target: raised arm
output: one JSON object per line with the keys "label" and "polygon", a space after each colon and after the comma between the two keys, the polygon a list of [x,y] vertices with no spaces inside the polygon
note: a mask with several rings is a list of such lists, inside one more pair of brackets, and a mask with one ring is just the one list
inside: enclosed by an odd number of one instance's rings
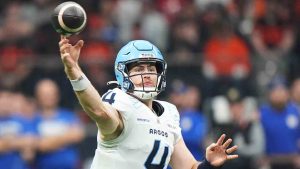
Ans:
{"label": "raised arm", "polygon": [[96,89],[90,83],[82,71],[78,63],[79,58],[81,49],[84,43],[81,39],[75,45],[71,45],[66,37],[62,36],[61,35],[61,39],[59,43],[60,51],[61,58],[64,65],[64,69],[67,76],[71,82],[72,85],[78,99],[82,107],[89,116],[96,122],[98,127],[101,132],[103,139],[107,140],[112,139],[116,137],[120,134],[123,129],[123,123],[117,110],[110,105],[102,101],[100,96]]}

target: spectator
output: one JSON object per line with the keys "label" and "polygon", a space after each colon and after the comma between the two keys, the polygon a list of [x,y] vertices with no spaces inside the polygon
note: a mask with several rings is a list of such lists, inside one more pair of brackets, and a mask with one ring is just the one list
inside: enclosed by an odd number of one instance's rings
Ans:
{"label": "spectator", "polygon": [[189,0],[157,0],[156,3],[157,6],[159,10],[167,19],[169,23],[171,23],[176,20],[177,16],[180,15],[180,12],[184,6],[188,3],[189,3]]}
{"label": "spectator", "polygon": [[18,99],[13,100],[14,94],[10,92],[6,91],[1,91],[0,94],[0,166],[4,167],[7,169],[29,169],[29,166],[26,160],[30,159],[26,158],[24,153],[28,150],[32,150],[35,140],[32,136],[26,135],[26,129],[24,124],[21,119],[17,116],[13,114],[13,111],[9,105],[11,105],[15,102],[22,101]]}
{"label": "spectator", "polygon": [[32,140],[32,141],[31,145],[24,147],[21,152],[23,159],[25,159],[30,167],[33,168],[35,158],[36,154],[36,144],[38,140],[38,134],[37,129],[38,117],[36,113],[36,103],[34,99],[30,97],[22,96],[24,95],[19,95],[18,99],[16,97],[13,99],[16,104],[16,102],[18,103],[20,108],[16,115],[21,119],[23,126],[24,132],[23,136],[26,136],[27,138]]}
{"label": "spectator", "polygon": [[76,143],[80,142],[83,138],[83,129],[78,119],[74,113],[64,109],[58,107],[59,97],[59,91],[57,86],[55,82],[48,79],[39,81],[36,87],[36,96],[39,110],[38,112],[40,116],[38,127],[38,131],[40,138],[38,145],[38,149],[39,151],[37,155],[36,168],[41,169],[77,169],[79,165],[79,155],[74,146]]}
{"label": "spectator", "polygon": [[192,62],[194,57],[194,56],[198,56],[201,49],[202,44],[201,40],[202,36],[199,31],[201,28],[199,22],[197,10],[194,5],[187,5],[182,8],[177,18],[172,24],[170,27],[171,28],[170,33],[169,46],[168,51],[172,53],[172,57],[176,60],[181,63],[184,62]]}
{"label": "spectator", "polygon": [[182,86],[177,89],[175,89],[171,95],[171,101],[177,104],[179,109],[180,117],[180,126],[182,130],[182,134],[186,144],[188,148],[197,160],[201,160],[204,156],[205,144],[205,137],[207,134],[208,128],[207,119],[200,110],[199,112],[201,100],[201,96],[200,92],[198,88],[194,86],[185,86],[183,83]]}
{"label": "spectator", "polygon": [[145,1],[143,7],[143,14],[141,18],[140,17],[141,31],[144,40],[145,39],[146,39],[156,44],[163,51],[165,51],[167,44],[168,29],[168,25],[167,20],[163,14],[157,11],[155,7],[154,1]]}
{"label": "spectator", "polygon": [[124,0],[120,1],[118,1],[115,11],[116,11],[116,15],[117,21],[119,28],[119,40],[122,44],[132,38],[132,29],[134,25],[138,20],[141,15],[143,3],[142,1]]}
{"label": "spectator", "polygon": [[270,82],[269,89],[268,102],[262,105],[260,109],[261,121],[263,125],[264,132],[266,140],[265,148],[266,147],[265,152],[267,159],[270,163],[272,169],[295,169],[295,162],[297,162],[298,150],[297,146],[299,138],[299,134],[300,124],[299,126],[300,113],[294,105],[289,102],[289,95],[286,83],[283,79],[284,78],[276,77]]}
{"label": "spectator", "polygon": [[[290,88],[291,100],[292,104],[294,104],[298,111],[299,113],[300,111],[300,78],[295,79],[292,83],[291,90]],[[298,149],[299,151],[297,152],[300,152],[300,146],[298,143]],[[298,165],[300,169],[300,163],[296,163],[297,167]],[[300,160],[300,155],[299,158]]]}
{"label": "spectator", "polygon": [[29,38],[32,34],[34,30],[34,26],[33,25],[30,21],[26,19],[25,14],[22,12],[25,12],[21,9],[24,8],[24,4],[19,3],[21,2],[14,1],[10,1],[5,10],[3,19],[1,23],[0,24],[0,42],[15,41],[20,40],[25,38]]}
{"label": "spectator", "polygon": [[254,48],[254,52],[256,53],[255,62],[256,67],[255,67],[257,79],[261,95],[264,95],[264,89],[269,83],[273,77],[277,74],[284,74],[286,70],[287,62],[288,58],[291,53],[291,50],[294,45],[295,41],[295,32],[292,23],[292,10],[290,10],[290,5],[292,1],[265,0],[266,3],[264,7],[264,13],[260,17],[256,18],[255,17],[254,30],[252,34],[251,41]]}
{"label": "spectator", "polygon": [[238,153],[240,157],[239,159],[231,163],[233,166],[228,165],[224,168],[237,169],[255,169],[259,168],[258,160],[262,157],[264,150],[264,135],[262,126],[258,117],[258,114],[256,110],[257,107],[253,98],[249,97],[242,96],[240,92],[233,88],[228,91],[227,98],[229,102],[229,109],[231,114],[233,127],[232,129],[232,137],[234,140],[234,144],[238,145],[239,147]]}
{"label": "spectator", "polygon": [[211,96],[215,96],[219,94],[224,94],[224,92],[228,90],[229,86],[233,85],[243,92],[247,92],[247,94],[254,94],[248,91],[251,86],[249,86],[249,80],[250,74],[252,70],[251,67],[250,52],[245,42],[238,36],[234,32],[232,27],[228,21],[219,20],[214,27],[213,36],[205,43],[204,48],[203,73],[206,79],[207,84],[206,85],[207,94]]}
{"label": "spectator", "polygon": [[0,87],[7,89],[15,90],[16,89],[22,87],[18,85],[18,84],[28,77],[32,70],[33,64],[32,65],[33,55],[33,51],[27,47],[18,45],[6,45],[1,47],[0,48]]}
{"label": "spectator", "polygon": [[228,133],[228,137],[233,138],[235,144],[239,146],[238,152],[240,159],[228,163],[223,166],[224,169],[258,169],[260,164],[258,160],[263,155],[264,149],[264,135],[262,127],[258,117],[256,102],[254,98],[250,96],[246,96],[241,93],[237,88],[231,88],[226,91],[226,95],[220,95],[213,98],[211,102],[207,103],[211,107],[210,116],[211,128],[215,133],[224,132]]}

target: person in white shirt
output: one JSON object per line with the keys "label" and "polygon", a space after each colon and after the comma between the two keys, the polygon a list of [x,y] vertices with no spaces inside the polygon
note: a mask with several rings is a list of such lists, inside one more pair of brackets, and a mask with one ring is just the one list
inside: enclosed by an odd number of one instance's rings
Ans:
{"label": "person in white shirt", "polygon": [[99,94],[82,71],[78,63],[81,48],[83,47],[83,40],[78,41],[75,45],[71,45],[65,36],[61,36],[59,44],[61,56],[65,72],[70,81],[78,99],[85,112],[94,120],[98,128],[98,134],[97,138],[98,144],[92,164],[91,169],[166,169],[169,165],[174,169],[209,169],[220,168],[226,161],[238,158],[238,154],[231,154],[238,149],[236,145],[229,148],[232,139],[225,140],[225,134],[221,135],[216,143],[212,143],[206,150],[206,158],[200,162],[195,159],[187,148],[182,137],[179,125],[179,116],[177,108],[173,104],[163,101],[155,100],[156,96],[166,88],[166,73],[167,65],[161,53],[156,46],[149,42],[144,40],[137,40],[131,41],[122,48],[117,55],[114,67],[118,87],[108,91],[101,98]]}

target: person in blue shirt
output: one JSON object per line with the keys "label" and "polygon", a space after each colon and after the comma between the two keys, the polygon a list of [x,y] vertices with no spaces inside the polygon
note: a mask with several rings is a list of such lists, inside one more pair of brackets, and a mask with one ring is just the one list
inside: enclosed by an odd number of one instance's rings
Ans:
{"label": "person in blue shirt", "polygon": [[272,169],[295,169],[295,159],[298,153],[298,148],[297,146],[299,138],[299,134],[300,126],[299,122],[300,116],[298,109],[289,101],[289,93],[285,81],[281,77],[276,77],[271,81],[269,95],[269,102],[261,106],[260,110],[261,120],[263,127],[266,140],[266,148],[265,152],[271,165]]}
{"label": "person in blue shirt", "polygon": [[84,135],[83,129],[79,120],[73,112],[58,107],[59,97],[59,92],[58,87],[55,82],[49,79],[45,79],[38,82],[35,92],[39,110],[38,111],[39,115],[39,119],[37,127],[39,135],[38,150],[36,161],[36,168],[41,169],[74,169],[78,168],[79,162],[79,155],[76,149],[75,145],[83,139]]}
{"label": "person in blue shirt", "polygon": [[[294,104],[296,108],[297,108],[299,113],[300,113],[300,78],[296,78],[298,79],[295,79],[292,83],[290,91],[291,95],[291,100],[292,104]],[[300,154],[300,144],[298,147],[298,151]],[[300,137],[300,129],[299,131],[299,139]],[[299,165],[300,167],[300,162]]]}
{"label": "person in blue shirt", "polygon": [[200,160],[204,158],[205,147],[204,143],[208,128],[207,123],[207,119],[200,110],[201,96],[199,89],[195,86],[191,85],[186,85],[180,82],[181,84],[177,89],[173,89],[171,96],[172,102],[176,103],[178,107],[180,115],[180,126],[182,130],[182,135],[185,141],[186,145],[193,155],[195,159]]}
{"label": "person in blue shirt", "polygon": [[27,160],[30,160],[34,157],[32,155],[30,159],[26,158],[29,151],[32,152],[36,140],[33,135],[28,135],[28,130],[24,121],[18,114],[14,112],[14,102],[22,101],[16,98],[22,98],[20,97],[16,97],[15,98],[16,94],[6,91],[0,91],[0,168],[4,167],[6,169],[29,169],[29,165]]}

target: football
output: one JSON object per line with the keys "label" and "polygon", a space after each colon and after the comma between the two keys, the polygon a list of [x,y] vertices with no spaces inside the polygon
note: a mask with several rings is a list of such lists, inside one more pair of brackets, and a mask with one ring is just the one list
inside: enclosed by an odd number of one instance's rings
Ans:
{"label": "football", "polygon": [[86,13],[82,6],[75,2],[69,1],[67,2],[62,3],[55,8],[51,16],[51,22],[55,30],[60,34],[68,36],[74,35],[79,33],[84,29],[86,25],[87,19]]}

